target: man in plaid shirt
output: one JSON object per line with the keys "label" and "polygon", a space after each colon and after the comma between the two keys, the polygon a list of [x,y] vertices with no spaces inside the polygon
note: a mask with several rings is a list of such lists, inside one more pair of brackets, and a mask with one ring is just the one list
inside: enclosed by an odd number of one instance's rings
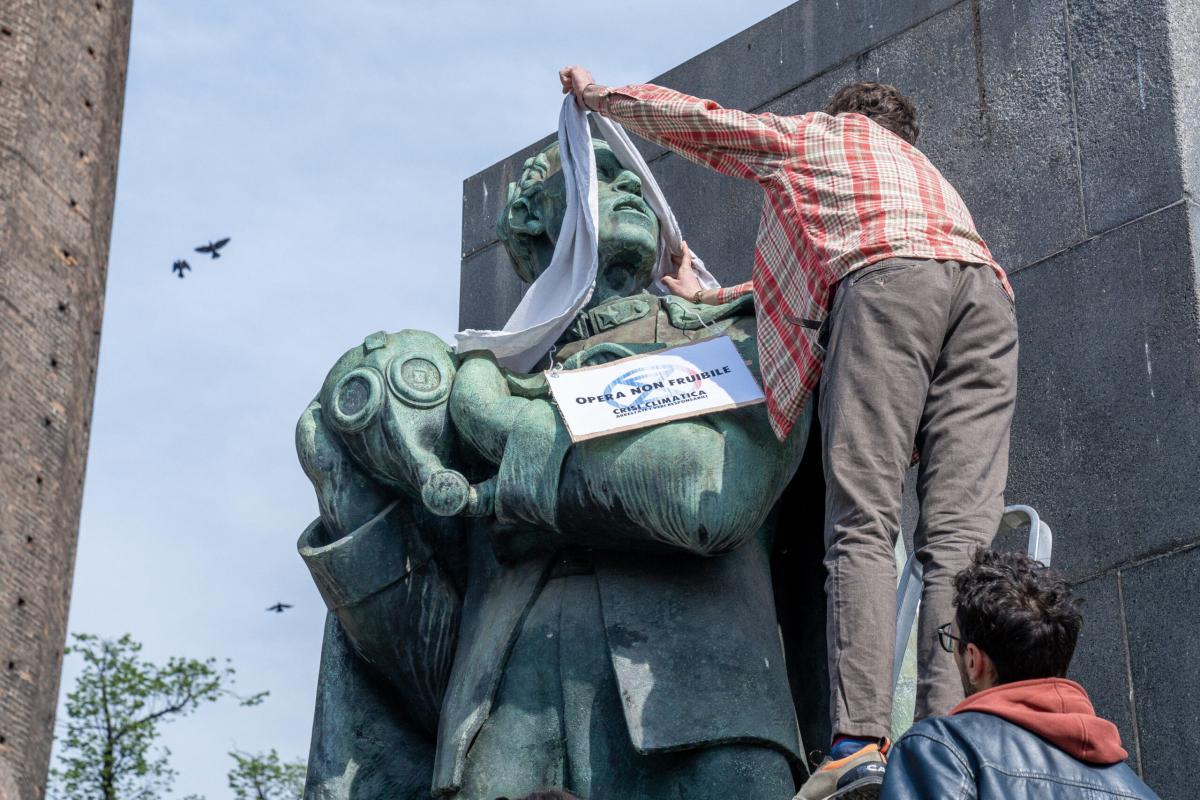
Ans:
{"label": "man in plaid shirt", "polygon": [[899,531],[903,481],[915,445],[921,456],[917,487],[922,511],[914,539],[925,577],[919,633],[917,718],[943,714],[963,698],[955,664],[938,646],[936,627],[952,617],[953,577],[998,530],[1007,475],[1009,433],[1016,393],[1017,331],[1011,286],[979,235],[961,197],[915,145],[918,131],[912,103],[891,86],[863,82],[843,88],[824,111],[792,116],[749,114],[654,85],[601,86],[580,66],[560,71],[563,91],[649,140],[724,174],[757,182],[765,191],[751,282],[735,287],[704,291],[691,270],[686,248],[668,288],[693,302],[719,304],[751,291],[757,299],[761,367],[772,427],[784,439],[817,386],[827,488],[825,525],[831,724],[835,736],[830,755],[799,792],[805,800],[877,797],[890,727],[896,579],[894,548]]}

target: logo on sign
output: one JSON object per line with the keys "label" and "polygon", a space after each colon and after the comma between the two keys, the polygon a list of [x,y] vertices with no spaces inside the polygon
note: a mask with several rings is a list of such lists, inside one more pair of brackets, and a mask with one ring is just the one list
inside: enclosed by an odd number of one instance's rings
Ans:
{"label": "logo on sign", "polygon": [[620,375],[611,381],[604,390],[603,395],[608,405],[618,409],[638,408],[669,397],[675,393],[680,385],[687,384],[689,389],[698,389],[703,383],[703,376],[693,368],[684,366],[658,365],[659,366],[638,367]]}

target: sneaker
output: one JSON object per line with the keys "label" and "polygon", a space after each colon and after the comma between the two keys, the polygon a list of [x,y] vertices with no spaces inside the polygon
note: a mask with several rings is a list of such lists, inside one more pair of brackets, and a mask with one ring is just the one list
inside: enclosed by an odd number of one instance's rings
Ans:
{"label": "sneaker", "polygon": [[812,774],[793,800],[876,800],[879,796],[885,773],[885,758],[879,746],[871,743],[850,756],[837,760],[826,758]]}

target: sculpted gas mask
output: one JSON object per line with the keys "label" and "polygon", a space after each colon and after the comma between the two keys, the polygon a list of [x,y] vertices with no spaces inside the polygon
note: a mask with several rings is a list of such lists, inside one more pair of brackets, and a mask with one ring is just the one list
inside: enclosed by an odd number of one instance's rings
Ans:
{"label": "sculpted gas mask", "polygon": [[461,513],[480,515],[491,512],[491,484],[472,486],[460,473],[446,467],[454,443],[447,405],[457,368],[451,349],[433,334],[407,329],[396,334],[374,333],[339,359],[326,377],[319,396],[324,418],[355,461],[378,482],[420,498],[431,512],[447,517]]}

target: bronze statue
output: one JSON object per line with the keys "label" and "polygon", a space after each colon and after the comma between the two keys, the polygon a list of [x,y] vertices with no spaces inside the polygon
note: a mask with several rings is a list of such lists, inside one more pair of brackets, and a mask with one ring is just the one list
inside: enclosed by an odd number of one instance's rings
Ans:
{"label": "bronze statue", "polygon": [[[298,543],[329,608],[306,798],[444,798],[489,800],[555,786],[587,798],[790,798],[804,762],[794,703],[822,691],[789,675],[783,647],[797,648],[780,633],[770,565],[785,521],[776,505],[801,461],[812,412],[806,411],[789,440],[779,444],[760,405],[572,444],[540,375],[509,374],[485,351],[458,355],[430,333],[373,334],[339,360],[297,426],[297,451],[317,492],[320,514]],[[641,199],[639,178],[623,168],[603,142],[595,142],[600,202],[600,272],[594,297],[557,343],[553,358],[570,369],[719,335],[729,335],[753,370],[758,370],[752,300],[713,307],[646,293],[659,246],[658,221]],[[556,144],[526,162],[500,223],[500,234],[522,279],[533,280],[548,263],[564,208]]]}

